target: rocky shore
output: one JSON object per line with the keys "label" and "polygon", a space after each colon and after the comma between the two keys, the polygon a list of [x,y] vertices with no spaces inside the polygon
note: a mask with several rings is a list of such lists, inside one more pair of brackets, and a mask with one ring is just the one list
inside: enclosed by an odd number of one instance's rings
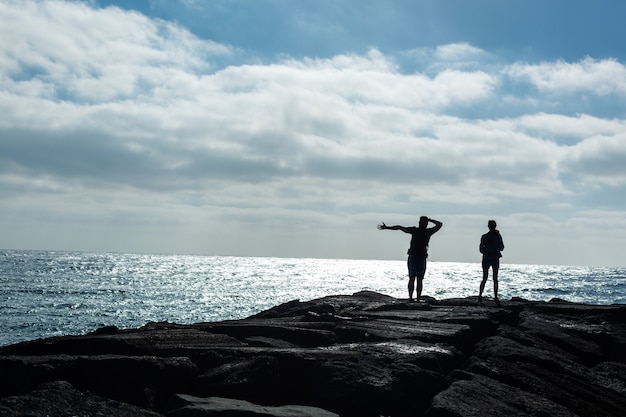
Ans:
{"label": "rocky shore", "polygon": [[184,325],[166,322],[152,323],[138,329],[101,328],[87,335],[55,337],[0,347],[0,416],[156,416],[179,417],[218,416],[418,416],[436,417],[479,416],[626,416],[626,305],[605,306],[574,304],[559,300],[541,302],[518,299],[503,300],[501,307],[488,301],[479,306],[474,298],[408,302],[372,292],[360,292],[350,296],[331,296],[306,302],[292,301],[242,320]]}

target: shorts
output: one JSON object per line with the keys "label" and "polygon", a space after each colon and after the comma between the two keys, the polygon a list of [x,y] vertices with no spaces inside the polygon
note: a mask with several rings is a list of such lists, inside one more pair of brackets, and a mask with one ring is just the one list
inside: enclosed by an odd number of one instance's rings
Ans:
{"label": "shorts", "polygon": [[494,269],[499,269],[499,258],[491,258],[483,257],[482,261],[482,265],[483,269],[489,269],[490,266]]}
{"label": "shorts", "polygon": [[425,257],[420,257],[413,255],[409,255],[407,262],[409,277],[418,277],[423,278],[426,270],[426,263],[427,261]]}

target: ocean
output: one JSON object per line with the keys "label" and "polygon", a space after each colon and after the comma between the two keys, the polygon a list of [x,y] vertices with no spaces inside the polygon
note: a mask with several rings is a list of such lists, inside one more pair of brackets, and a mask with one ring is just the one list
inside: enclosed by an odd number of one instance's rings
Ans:
{"label": "ocean", "polygon": [[[180,323],[192,323],[244,318],[284,302],[298,299],[304,301],[329,295],[350,294],[363,290],[371,290],[399,298],[407,298],[406,261],[209,256],[108,253],[11,250],[0,250],[0,346],[44,337],[72,334],[83,334],[104,326],[114,325],[120,328],[139,327],[149,322],[166,321]],[[505,264],[504,257],[499,276],[501,300],[517,297],[532,300],[548,300],[558,298],[573,302],[596,304],[626,304],[626,268]],[[482,273],[479,263],[428,262],[423,294],[437,299],[476,296]],[[484,295],[489,298],[493,294],[491,278],[487,283]]]}

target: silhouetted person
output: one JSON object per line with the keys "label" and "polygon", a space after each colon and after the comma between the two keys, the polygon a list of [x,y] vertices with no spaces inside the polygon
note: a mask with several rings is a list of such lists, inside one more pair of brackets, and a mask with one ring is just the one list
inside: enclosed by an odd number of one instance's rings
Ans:
{"label": "silhouetted person", "polygon": [[499,259],[502,255],[501,252],[504,248],[502,237],[496,227],[496,220],[489,220],[488,223],[489,232],[481,236],[479,249],[483,256],[482,261],[483,277],[480,286],[478,302],[482,304],[482,295],[487,280],[490,266],[492,268],[494,289],[494,300],[497,305],[500,305],[498,294],[498,281]]}
{"label": "silhouetted person", "polygon": [[[420,300],[423,286],[423,280],[426,270],[426,260],[428,256],[427,252],[430,238],[435,233],[440,230],[442,226],[442,222],[424,216],[420,216],[419,227],[412,226],[410,227],[398,226],[386,226],[384,222],[378,226],[378,230],[399,230],[412,235],[407,261],[409,280],[408,286],[409,300],[412,300],[413,292],[417,280],[416,295],[416,300]],[[436,225],[431,228],[426,228],[430,221]]]}

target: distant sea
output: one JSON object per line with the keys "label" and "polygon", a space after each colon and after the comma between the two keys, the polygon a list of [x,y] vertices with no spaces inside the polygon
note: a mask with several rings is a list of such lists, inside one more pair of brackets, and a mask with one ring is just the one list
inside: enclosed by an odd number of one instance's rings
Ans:
{"label": "distant sea", "polygon": [[[399,298],[407,298],[406,261],[209,256],[7,250],[0,251],[0,346],[33,339],[65,334],[83,334],[104,326],[114,325],[120,328],[138,327],[150,322],[166,321],[180,323],[192,323],[244,318],[284,302],[297,299],[304,301],[329,295],[350,294],[363,290],[371,290]],[[507,264],[503,257],[500,273],[500,299],[516,297],[532,300],[548,300],[558,298],[573,302],[596,304],[626,304],[626,268],[617,268]],[[477,296],[481,275],[480,263],[458,263],[429,261],[424,286],[424,294],[438,299]],[[491,278],[486,285],[485,296],[493,296]]]}

